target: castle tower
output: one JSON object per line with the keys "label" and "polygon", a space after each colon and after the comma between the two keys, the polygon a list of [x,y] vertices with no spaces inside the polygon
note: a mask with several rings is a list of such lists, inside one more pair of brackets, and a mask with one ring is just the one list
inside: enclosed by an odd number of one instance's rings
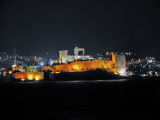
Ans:
{"label": "castle tower", "polygon": [[125,55],[116,55],[116,65],[117,73],[122,76],[126,76],[126,59]]}
{"label": "castle tower", "polygon": [[86,49],[82,48],[75,47],[74,50],[74,55],[77,56],[81,55],[85,55],[85,50]]}
{"label": "castle tower", "polygon": [[116,54],[112,53],[112,60],[115,65],[116,68]]}
{"label": "castle tower", "polygon": [[61,50],[63,51],[59,51],[59,61],[62,63],[67,63],[68,57],[68,50]]}

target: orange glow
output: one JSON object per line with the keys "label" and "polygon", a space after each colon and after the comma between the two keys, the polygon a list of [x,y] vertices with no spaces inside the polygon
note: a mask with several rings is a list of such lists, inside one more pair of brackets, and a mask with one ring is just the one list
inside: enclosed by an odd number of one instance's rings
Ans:
{"label": "orange glow", "polygon": [[3,72],[3,73],[4,78],[7,74],[7,72]]}
{"label": "orange glow", "polygon": [[74,65],[71,67],[75,70],[79,71],[80,69],[79,65]]}
{"label": "orange glow", "polygon": [[44,78],[44,73],[42,72],[18,72],[14,74],[14,78],[17,79],[21,79],[22,81],[27,80],[43,80]]}
{"label": "orange glow", "polygon": [[16,72],[14,75],[15,80],[16,79],[19,79],[24,80],[22,79],[26,80],[27,78],[26,73],[24,72]]}
{"label": "orange glow", "polygon": [[40,80],[40,76],[36,75],[35,78],[36,81]]}
{"label": "orange glow", "polygon": [[57,74],[61,72],[55,72]]}
{"label": "orange glow", "polygon": [[29,80],[33,80],[33,75],[28,75],[27,78]]}
{"label": "orange glow", "polygon": [[12,67],[12,71],[16,71],[17,69],[17,65],[16,67]]}
{"label": "orange glow", "polygon": [[26,79],[22,78],[21,81],[24,81]]}
{"label": "orange glow", "polygon": [[10,69],[8,73],[11,74],[12,74],[12,71]]}
{"label": "orange glow", "polygon": [[98,61],[74,61],[68,64],[59,65],[55,65],[52,69],[52,71],[53,73],[65,71],[66,72],[81,72],[89,70],[104,69],[110,72],[112,72],[116,74],[117,73],[116,66],[116,55],[114,54],[112,54],[112,60],[102,61],[104,60]]}
{"label": "orange glow", "polygon": [[81,72],[89,70],[104,69],[108,71],[109,72],[113,72],[115,74],[119,74],[117,73],[116,62],[116,54],[112,54],[112,60],[105,60],[107,61],[102,60],[96,61],[74,61],[68,64],[54,65],[54,67],[49,66],[45,66],[41,69],[46,70],[51,70],[53,74],[54,73],[59,73],[64,71],[65,72]]}
{"label": "orange glow", "polygon": [[116,71],[114,74],[118,75],[118,73]]}
{"label": "orange glow", "polygon": [[30,80],[34,80],[38,81],[39,80],[43,80],[44,78],[44,73],[42,72],[27,72],[26,75],[27,75],[27,79]]}
{"label": "orange glow", "polygon": [[42,70],[46,71],[49,70],[53,71],[53,68],[50,66],[44,66],[43,65]]}

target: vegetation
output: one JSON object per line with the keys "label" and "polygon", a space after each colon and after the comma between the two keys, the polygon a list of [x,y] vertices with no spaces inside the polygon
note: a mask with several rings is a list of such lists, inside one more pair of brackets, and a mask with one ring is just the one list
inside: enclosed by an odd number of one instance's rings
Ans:
{"label": "vegetation", "polygon": [[105,71],[107,70],[100,69],[96,69],[98,70],[91,70],[83,72],[63,72],[58,74],[54,74],[52,78],[54,80],[105,80],[118,79],[122,78],[122,77],[115,75],[112,73]]}

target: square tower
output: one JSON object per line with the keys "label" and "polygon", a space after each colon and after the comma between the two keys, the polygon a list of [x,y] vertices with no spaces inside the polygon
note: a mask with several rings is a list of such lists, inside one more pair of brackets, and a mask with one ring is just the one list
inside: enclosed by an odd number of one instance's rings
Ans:
{"label": "square tower", "polygon": [[82,48],[75,47],[74,50],[74,55],[77,56],[81,55],[85,55],[85,50],[86,49]]}
{"label": "square tower", "polygon": [[116,68],[119,75],[126,76],[126,59],[125,55],[116,55]]}

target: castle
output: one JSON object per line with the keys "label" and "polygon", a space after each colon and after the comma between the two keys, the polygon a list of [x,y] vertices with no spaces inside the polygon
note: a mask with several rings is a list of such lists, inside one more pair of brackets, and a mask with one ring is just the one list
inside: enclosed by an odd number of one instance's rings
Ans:
{"label": "castle", "polygon": [[125,55],[117,55],[113,53],[112,54],[112,59],[110,60],[96,60],[91,57],[92,56],[86,55],[85,54],[85,50],[86,49],[82,48],[75,47],[74,52],[74,56],[68,55],[68,50],[59,51],[59,62],[60,64],[52,66],[54,67],[49,66],[45,66],[44,65],[43,70],[50,70],[54,73],[67,72],[82,72],[90,70],[103,69],[109,72],[111,72],[115,74],[118,74],[124,76],[126,75],[126,64]]}

